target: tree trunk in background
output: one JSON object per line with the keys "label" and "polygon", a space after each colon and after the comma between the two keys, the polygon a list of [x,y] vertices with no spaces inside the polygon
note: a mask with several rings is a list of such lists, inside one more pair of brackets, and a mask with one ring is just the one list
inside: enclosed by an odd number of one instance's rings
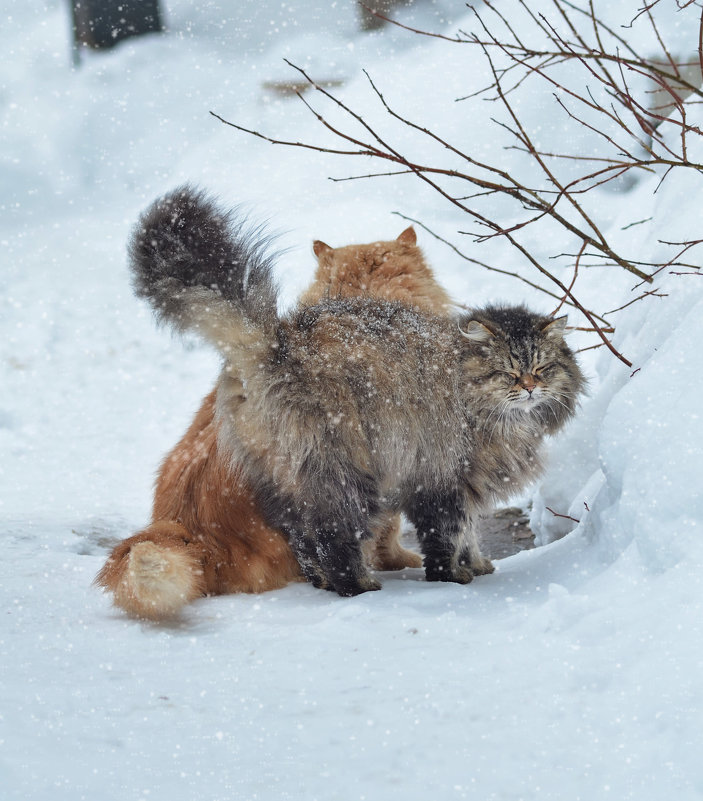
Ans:
{"label": "tree trunk in background", "polygon": [[132,36],[155,32],[161,32],[163,28],[158,0],[72,0],[72,11],[75,55],[82,45],[95,49],[109,49],[124,39]]}

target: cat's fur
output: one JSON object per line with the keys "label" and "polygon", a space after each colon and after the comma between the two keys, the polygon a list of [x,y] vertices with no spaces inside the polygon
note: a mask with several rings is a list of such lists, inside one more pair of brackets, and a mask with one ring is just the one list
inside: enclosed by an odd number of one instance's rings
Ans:
{"label": "cat's fur", "polygon": [[[418,246],[416,232],[411,225],[394,240],[333,248],[318,239],[313,242],[313,250],[318,260],[318,266],[313,283],[301,296],[300,303],[306,306],[313,305],[324,299],[351,297],[372,297],[397,301],[441,315],[449,314],[452,307],[451,299],[435,278]],[[401,516],[397,513],[388,513],[373,528],[373,537],[364,543],[364,556],[368,565],[383,570],[391,570],[422,566],[420,555],[401,547]]]}
{"label": "cat's fur", "polygon": [[136,293],[148,299],[161,320],[182,331],[195,331],[218,348],[225,359],[215,398],[219,450],[243,473],[267,525],[284,532],[304,573],[313,584],[349,596],[380,587],[363,562],[361,545],[381,516],[404,511],[417,528],[427,579],[464,583],[493,568],[481,555],[476,537],[477,516],[495,501],[508,498],[540,473],[540,445],[545,434],[556,432],[572,415],[584,380],[563,335],[565,318],[554,320],[518,307],[489,307],[463,315],[457,322],[395,302],[364,298],[328,299],[279,317],[270,263],[258,236],[250,233],[203,194],[186,186],[155,202],[143,216],[130,247]]}
{"label": "cat's fur", "polygon": [[300,301],[305,305],[312,305],[326,298],[333,298],[366,296],[398,301],[439,314],[448,314],[452,303],[445,290],[439,285],[427,264],[417,243],[416,234],[412,226],[405,229],[395,240],[377,242],[365,245],[351,245],[334,248],[317,239],[313,244],[313,250],[318,260],[318,266],[313,284],[302,294]]}
{"label": "cat's fur", "polygon": [[157,619],[173,616],[187,603],[201,596],[240,592],[256,592],[283,587],[291,581],[302,579],[299,568],[284,535],[266,525],[239,470],[220,457],[217,446],[218,426],[214,413],[215,390],[207,395],[186,434],[163,461],[156,483],[151,525],[117,545],[96,578],[96,583],[112,593],[116,604],[135,616]]}
{"label": "cat's fur", "polygon": [[[176,614],[184,604],[200,596],[239,592],[260,592],[281,587],[303,577],[285,537],[265,524],[240,470],[231,466],[231,453],[224,458],[217,447],[219,423],[214,414],[215,393],[214,389],[204,400],[190,428],[162,463],[155,489],[152,522],[147,528],[117,544],[95,582],[113,593],[116,604],[132,614],[156,619]],[[448,295],[434,278],[417,244],[414,230],[410,226],[395,240],[333,248],[318,240],[312,245],[319,262],[315,279],[300,301],[309,304],[320,298],[362,294],[399,299],[442,315],[452,305]],[[363,544],[366,564],[380,570],[394,570],[423,564],[420,556],[400,545],[400,514],[390,512],[378,520],[371,539]]]}

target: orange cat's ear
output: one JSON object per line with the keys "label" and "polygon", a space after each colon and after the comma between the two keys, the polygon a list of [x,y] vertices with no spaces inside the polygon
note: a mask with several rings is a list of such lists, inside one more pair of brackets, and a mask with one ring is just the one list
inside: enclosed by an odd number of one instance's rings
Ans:
{"label": "orange cat's ear", "polygon": [[466,326],[464,331],[459,325],[459,332],[467,339],[476,343],[486,343],[495,336],[495,333],[486,326],[475,320],[470,320]]}
{"label": "orange cat's ear", "polygon": [[567,316],[565,315],[548,322],[541,328],[542,333],[549,337],[556,338],[563,338],[567,321]]}
{"label": "orange cat's ear", "polygon": [[323,242],[319,240],[315,240],[313,243],[313,251],[316,257],[319,258],[333,250],[330,246]]}
{"label": "orange cat's ear", "polygon": [[411,225],[403,231],[397,238],[397,241],[406,244],[411,245],[415,245],[417,241],[417,237],[414,229]]}

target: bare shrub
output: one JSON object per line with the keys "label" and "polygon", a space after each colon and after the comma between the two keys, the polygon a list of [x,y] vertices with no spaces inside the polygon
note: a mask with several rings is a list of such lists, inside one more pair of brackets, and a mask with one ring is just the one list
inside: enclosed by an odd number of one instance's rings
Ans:
{"label": "bare shrub", "polygon": [[[619,251],[590,208],[595,187],[611,186],[623,192],[642,175],[659,175],[658,189],[675,168],[703,172],[703,165],[690,156],[692,140],[703,136],[703,132],[691,119],[691,108],[703,99],[700,83],[703,66],[703,11],[695,0],[678,0],[678,10],[692,30],[689,53],[671,52],[653,14],[660,0],[643,4],[628,25],[617,30],[598,17],[593,0],[578,4],[569,0],[550,0],[543,4],[547,12],[537,13],[531,0],[484,1],[480,11],[473,8],[473,30],[460,30],[453,36],[419,30],[395,23],[413,35],[441,40],[449,47],[479,48],[490,76],[483,89],[459,100],[465,103],[489,100],[501,108],[493,123],[511,138],[510,148],[521,151],[530,170],[506,169],[497,161],[484,161],[439,135],[430,126],[397,112],[369,73],[365,73],[373,94],[387,116],[421,139],[438,146],[447,157],[422,163],[392,142],[389,134],[368,122],[369,114],[352,108],[298,67],[290,64],[314,89],[322,110],[298,93],[301,100],[341,145],[334,147],[272,136],[214,116],[226,124],[276,144],[309,149],[341,157],[368,157],[391,164],[393,170],[344,178],[350,180],[411,173],[438,193],[442,200],[465,213],[475,230],[458,232],[480,242],[499,236],[508,241],[520,257],[515,272],[468,257],[455,243],[441,240],[468,261],[511,276],[556,299],[555,314],[564,304],[578,310],[586,320],[578,329],[592,331],[611,352],[629,367],[632,363],[612,345],[613,316],[633,302],[662,295],[656,281],[665,271],[681,274],[699,274],[699,265],[689,262],[689,252],[703,241],[693,238],[675,242],[658,240],[668,251],[666,258],[656,262],[641,261],[636,254]],[[561,151],[546,151],[525,122],[514,99],[530,81],[548,85],[556,107],[578,144],[570,149],[568,135]],[[617,309],[590,309],[578,297],[579,270],[591,264],[626,271],[635,279],[633,300]],[[534,254],[520,234],[547,219],[562,232],[568,252],[555,253],[548,269]],[[657,46],[655,52],[638,52],[627,33],[645,24]],[[487,211],[485,198],[498,195],[509,199],[515,208],[505,220]],[[583,133],[589,137],[589,151],[583,151]]]}

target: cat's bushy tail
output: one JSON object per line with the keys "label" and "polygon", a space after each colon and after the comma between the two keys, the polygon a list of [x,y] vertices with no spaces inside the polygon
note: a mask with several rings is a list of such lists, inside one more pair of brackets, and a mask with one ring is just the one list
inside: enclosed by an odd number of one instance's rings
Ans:
{"label": "cat's bushy tail", "polygon": [[272,257],[267,253],[268,239],[260,229],[252,228],[237,211],[223,211],[205,192],[185,184],[155,201],[141,216],[134,230],[129,246],[129,259],[136,294],[148,300],[160,320],[168,323],[180,332],[193,331],[209,341],[233,361],[241,361],[247,351],[257,350],[272,337],[277,324],[277,294],[272,275]]}
{"label": "cat's bushy tail", "polygon": [[207,585],[203,567],[205,545],[191,536],[182,525],[174,521],[155,521],[145,529],[118,544],[94,580],[95,585],[113,593],[115,604],[134,616],[155,620],[159,620],[177,616],[184,606],[207,592]]}

